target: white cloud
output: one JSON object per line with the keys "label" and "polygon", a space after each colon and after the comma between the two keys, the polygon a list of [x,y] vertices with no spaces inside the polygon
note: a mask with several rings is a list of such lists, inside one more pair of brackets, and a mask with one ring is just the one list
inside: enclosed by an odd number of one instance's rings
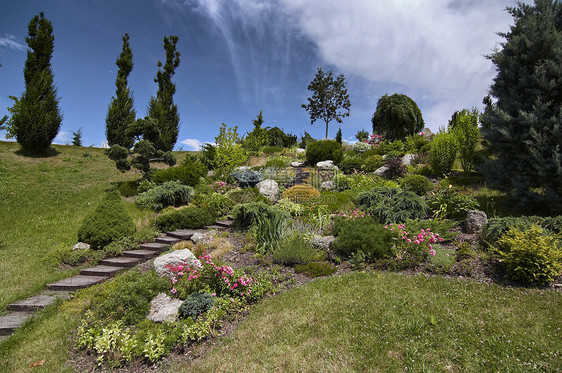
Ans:
{"label": "white cloud", "polygon": [[7,47],[11,49],[17,50],[24,51],[26,50],[26,46],[16,41],[15,36],[10,34],[5,34],[2,36],[0,36],[0,47]]}
{"label": "white cloud", "polygon": [[182,141],[181,140],[181,144],[187,145],[189,149],[187,150],[198,151],[202,148],[201,147],[203,144],[200,140],[196,139],[186,139]]}
{"label": "white cloud", "polygon": [[68,131],[60,131],[53,141],[54,144],[60,144],[64,145],[65,144],[69,144],[72,140],[72,133]]}

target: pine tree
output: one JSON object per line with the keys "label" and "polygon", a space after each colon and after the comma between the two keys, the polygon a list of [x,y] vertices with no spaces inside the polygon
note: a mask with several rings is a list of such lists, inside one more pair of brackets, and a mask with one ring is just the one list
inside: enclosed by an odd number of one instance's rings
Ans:
{"label": "pine tree", "polygon": [[342,139],[342,132],[341,127],[340,127],[337,132],[336,134],[335,141],[341,144],[343,140]]}
{"label": "pine tree", "polygon": [[[538,196],[546,197],[551,207],[562,199],[562,89],[562,20],[562,3],[551,0],[535,0],[534,5],[519,3],[517,7],[507,9],[515,21],[509,32],[499,34],[507,40],[501,44],[502,48],[489,57],[496,66],[498,71],[490,90],[491,95],[497,99],[495,103],[488,99],[487,106],[482,118],[483,126],[481,130],[492,158],[483,169],[490,184],[501,190],[509,192],[522,204],[531,202]],[[535,188],[541,188],[543,192],[540,196]]]}
{"label": "pine tree", "polygon": [[159,68],[156,78],[154,80],[158,85],[158,89],[156,96],[152,96],[149,103],[148,116],[154,119],[158,124],[160,135],[156,142],[153,144],[157,150],[168,151],[172,151],[175,144],[176,144],[179,132],[179,124],[180,120],[177,106],[174,104],[173,99],[176,89],[171,79],[180,63],[180,52],[175,50],[178,39],[177,35],[168,37],[164,37],[164,47],[166,54],[166,62],[163,67],[160,61],[156,64]]}
{"label": "pine tree", "polygon": [[72,145],[75,146],[82,146],[82,130],[81,128],[77,131],[72,133],[73,135]]}
{"label": "pine tree", "polygon": [[109,146],[119,145],[129,149],[133,146],[134,142],[133,136],[130,135],[128,128],[135,122],[136,114],[134,107],[133,97],[128,87],[128,77],[133,68],[133,57],[131,48],[129,44],[129,35],[125,34],[122,39],[123,40],[122,51],[116,63],[119,69],[117,74],[116,83],[116,97],[113,97],[109,105],[106,117],[106,136]]}
{"label": "pine tree", "polygon": [[24,69],[25,90],[20,97],[10,96],[14,101],[14,105],[7,110],[12,114],[7,124],[8,137],[14,137],[23,149],[32,153],[41,153],[47,150],[58,133],[63,119],[58,107],[59,101],[53,80],[53,76],[50,62],[54,48],[54,39],[52,23],[44,17],[44,12],[41,13],[32,18],[28,26],[28,35],[25,39],[28,45],[27,57]]}

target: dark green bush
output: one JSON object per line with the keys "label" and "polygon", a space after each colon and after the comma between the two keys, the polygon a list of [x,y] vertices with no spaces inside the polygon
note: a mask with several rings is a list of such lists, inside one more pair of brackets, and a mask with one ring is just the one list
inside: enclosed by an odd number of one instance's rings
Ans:
{"label": "dark green bush", "polygon": [[505,266],[507,275],[511,280],[525,284],[539,285],[543,286],[557,279],[562,273],[562,247],[560,243],[559,237],[544,231],[539,225],[532,225],[530,228],[523,230],[513,227],[503,234],[497,242],[499,247],[498,252]]}
{"label": "dark green bush", "polygon": [[287,165],[285,161],[279,158],[275,158],[271,159],[268,159],[266,163],[265,167],[276,168],[283,168],[287,167]]}
{"label": "dark green bush", "polygon": [[232,175],[237,182],[241,188],[247,188],[254,187],[263,180],[262,173],[252,170],[248,170],[240,171],[240,170],[233,173]]}
{"label": "dark green bush", "polygon": [[494,245],[498,239],[511,228],[517,228],[523,231],[528,229],[533,225],[539,225],[547,231],[556,234],[562,233],[562,216],[552,217],[526,216],[519,217],[490,218],[484,228],[483,233],[485,240]]}
{"label": "dark green bush", "polygon": [[207,174],[208,170],[202,163],[194,162],[189,155],[184,162],[179,166],[156,170],[151,180],[158,184],[162,184],[169,181],[178,181],[185,185],[193,186],[197,185],[201,177],[205,176]]}
{"label": "dark green bush", "polygon": [[131,217],[128,213],[119,193],[115,188],[105,194],[105,196],[94,212],[87,216],[82,223],[78,231],[78,241],[85,242],[91,245],[91,249],[100,249],[107,245],[113,241],[127,235],[131,235],[135,233],[136,227]]}
{"label": "dark green bush", "polygon": [[411,191],[421,196],[425,195],[429,191],[433,189],[434,187],[427,177],[420,175],[408,175],[403,179],[401,183],[401,187],[405,190]]}
{"label": "dark green bush", "polygon": [[190,317],[193,319],[209,310],[213,306],[215,299],[211,294],[207,293],[201,293],[197,292],[191,294],[181,305],[179,309],[179,318],[186,318]]}
{"label": "dark green bush", "polygon": [[272,218],[279,210],[262,202],[252,202],[250,203],[242,204],[235,206],[232,212],[234,216],[232,227],[237,230],[243,230],[248,228],[254,224],[258,222],[259,219]]}
{"label": "dark green bush", "polygon": [[356,203],[362,210],[367,212],[382,223],[400,223],[410,219],[420,219],[425,217],[428,209],[425,201],[419,196],[412,192],[405,191],[400,188],[377,187],[368,191],[360,193],[356,198]]}
{"label": "dark green bush", "polygon": [[348,258],[354,253],[362,252],[366,257],[370,261],[390,256],[393,252],[391,251],[393,233],[385,229],[383,225],[376,222],[369,218],[361,218],[353,220],[341,218],[337,218],[334,223],[333,233],[336,237],[333,243],[333,249],[339,255]]}
{"label": "dark green bush", "polygon": [[202,147],[200,153],[199,151],[198,157],[199,161],[206,167],[211,170],[215,169],[216,148],[215,146],[209,143],[205,143]]}
{"label": "dark green bush", "polygon": [[176,206],[187,205],[190,201],[191,196],[193,193],[193,188],[183,184],[178,181],[168,181],[163,184],[150,189],[137,197],[135,204],[142,209],[151,209],[157,211],[159,211],[165,207],[170,206]]}
{"label": "dark green bush", "polygon": [[157,276],[153,270],[143,274],[138,270],[133,269],[122,274],[116,277],[113,281],[105,283],[95,294],[91,303],[91,309],[98,319],[115,321],[122,320],[125,325],[132,325],[142,320],[148,315],[150,307],[150,303],[157,294],[169,290],[169,283],[167,279]]}
{"label": "dark green bush", "polygon": [[158,230],[162,232],[178,230],[179,229],[199,229],[214,222],[214,218],[208,210],[202,208],[190,206],[170,213],[159,216],[156,220],[156,226]]}
{"label": "dark green bush", "polygon": [[297,141],[297,136],[290,134],[285,134],[279,127],[274,127],[267,130],[267,137],[269,146],[273,146],[284,147],[289,148],[296,145]]}
{"label": "dark green bush", "polygon": [[343,157],[343,151],[340,143],[330,140],[320,140],[308,144],[306,155],[307,160],[311,166],[315,166],[318,162],[328,160],[332,160],[334,164],[339,164]]}
{"label": "dark green bush", "polygon": [[296,265],[294,270],[297,272],[313,278],[324,276],[330,276],[337,271],[337,267],[329,263],[325,262],[309,262],[311,263]]}
{"label": "dark green bush", "polygon": [[262,148],[262,151],[266,154],[271,154],[280,153],[283,151],[283,147],[281,146],[266,146]]}
{"label": "dark green bush", "polygon": [[118,183],[117,187],[120,193],[123,197],[132,197],[137,195],[138,193],[139,180],[134,180],[136,181],[126,181]]}
{"label": "dark green bush", "polygon": [[380,168],[383,164],[384,163],[383,159],[381,155],[372,155],[363,159],[362,169],[366,172],[373,172]]}
{"label": "dark green bush", "polygon": [[361,171],[363,162],[360,157],[355,157],[351,158],[345,159],[344,160],[340,162],[339,167],[342,172],[346,174],[351,174],[355,172]]}

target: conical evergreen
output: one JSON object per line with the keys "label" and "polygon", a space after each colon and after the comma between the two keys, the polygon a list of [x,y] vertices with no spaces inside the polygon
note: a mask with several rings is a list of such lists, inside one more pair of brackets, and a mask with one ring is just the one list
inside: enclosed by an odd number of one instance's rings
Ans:
{"label": "conical evergreen", "polygon": [[32,18],[28,26],[28,35],[25,39],[28,45],[27,57],[24,68],[25,90],[20,97],[9,96],[16,102],[9,110],[12,115],[8,123],[8,137],[15,137],[22,148],[29,152],[40,153],[48,149],[59,131],[62,120],[62,116],[58,108],[59,100],[53,81],[53,75],[50,62],[54,48],[54,39],[52,23],[44,17],[43,11],[37,16]]}
{"label": "conical evergreen", "polygon": [[106,117],[106,136],[109,146],[119,145],[129,149],[134,145],[134,139],[127,129],[133,124],[136,119],[133,97],[128,87],[128,77],[133,68],[133,58],[132,51],[129,44],[129,34],[124,34],[123,40],[122,52],[116,62],[119,69],[117,74],[116,85],[116,97],[112,97],[111,103],[109,105]]}
{"label": "conical evergreen", "polygon": [[153,144],[157,150],[165,151],[172,151],[175,144],[176,144],[179,132],[179,124],[180,120],[177,106],[174,104],[173,99],[176,89],[171,79],[180,63],[180,52],[175,50],[178,39],[177,35],[168,37],[164,37],[164,47],[166,54],[166,62],[162,69],[162,64],[159,60],[157,64],[159,69],[154,80],[158,85],[158,89],[156,96],[152,96],[149,103],[147,116],[153,118],[158,124],[160,135],[157,140]]}
{"label": "conical evergreen", "polygon": [[520,203],[530,202],[529,197],[538,197],[537,191],[542,191],[542,197],[547,197],[550,206],[562,200],[562,89],[562,3],[551,0],[536,0],[534,5],[519,3],[517,7],[508,9],[515,21],[509,32],[499,34],[506,39],[501,48],[489,57],[496,66],[498,73],[489,92],[498,100],[494,103],[488,99],[487,107],[482,119],[483,126],[482,133],[493,158],[484,168],[489,183],[499,189],[512,193]]}

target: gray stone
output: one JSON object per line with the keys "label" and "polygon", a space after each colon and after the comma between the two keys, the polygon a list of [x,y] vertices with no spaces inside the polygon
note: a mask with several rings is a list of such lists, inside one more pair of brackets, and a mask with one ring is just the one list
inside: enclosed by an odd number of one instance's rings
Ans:
{"label": "gray stone", "polygon": [[279,188],[278,184],[275,180],[269,179],[261,181],[257,184],[256,185],[256,186],[259,190],[260,194],[272,201],[276,201],[278,197],[279,193]]}
{"label": "gray stone", "polygon": [[200,242],[204,245],[207,245],[211,243],[213,239],[216,235],[216,231],[209,231],[205,232],[195,232],[191,238],[191,241],[196,244]]}
{"label": "gray stone", "polygon": [[303,162],[293,161],[295,162],[291,162],[291,166],[294,167],[301,167],[305,164]]}
{"label": "gray stone", "polygon": [[387,166],[383,166],[381,167],[375,171],[374,172],[375,175],[383,177],[386,172],[389,168]]}
{"label": "gray stone", "polygon": [[329,260],[334,260],[336,257],[336,255],[332,249],[332,245],[335,238],[334,236],[319,236],[312,238],[310,241],[311,245],[318,250],[325,251],[328,255]]}
{"label": "gray stone", "polygon": [[402,164],[405,166],[409,166],[411,165],[413,160],[416,156],[415,154],[405,154],[402,158]]}
{"label": "gray stone", "polygon": [[86,250],[90,249],[90,245],[86,243],[82,242],[78,242],[77,244],[73,246],[73,250]]}
{"label": "gray stone", "polygon": [[335,165],[334,165],[332,160],[325,160],[327,161],[322,161],[317,163],[316,166],[319,170],[320,169],[336,170],[339,168]]}
{"label": "gray stone", "polygon": [[167,322],[171,322],[175,321],[178,316],[178,312],[182,302],[181,300],[172,298],[163,293],[159,293],[151,302],[151,305],[149,315],[146,317],[150,320],[156,323]]}
{"label": "gray stone", "polygon": [[321,184],[320,189],[323,190],[330,190],[334,189],[335,185],[334,181],[330,180],[326,181],[323,181]]}
{"label": "gray stone", "polygon": [[486,213],[482,211],[474,210],[470,210],[467,214],[467,218],[465,222],[465,229],[466,233],[472,234],[476,234],[481,232],[484,226],[488,221]]}
{"label": "gray stone", "polygon": [[306,150],[302,148],[297,148],[296,151],[297,154],[305,153]]}
{"label": "gray stone", "polygon": [[173,278],[173,273],[167,267],[168,265],[175,266],[184,263],[199,267],[200,263],[189,249],[182,249],[184,250],[179,250],[166,254],[162,255],[155,259],[153,265],[155,270],[160,277],[166,277]]}
{"label": "gray stone", "polygon": [[214,175],[214,170],[209,170],[207,173],[207,177],[213,177]]}
{"label": "gray stone", "polygon": [[240,166],[234,169],[235,172],[242,172],[251,170],[251,167],[249,166]]}

